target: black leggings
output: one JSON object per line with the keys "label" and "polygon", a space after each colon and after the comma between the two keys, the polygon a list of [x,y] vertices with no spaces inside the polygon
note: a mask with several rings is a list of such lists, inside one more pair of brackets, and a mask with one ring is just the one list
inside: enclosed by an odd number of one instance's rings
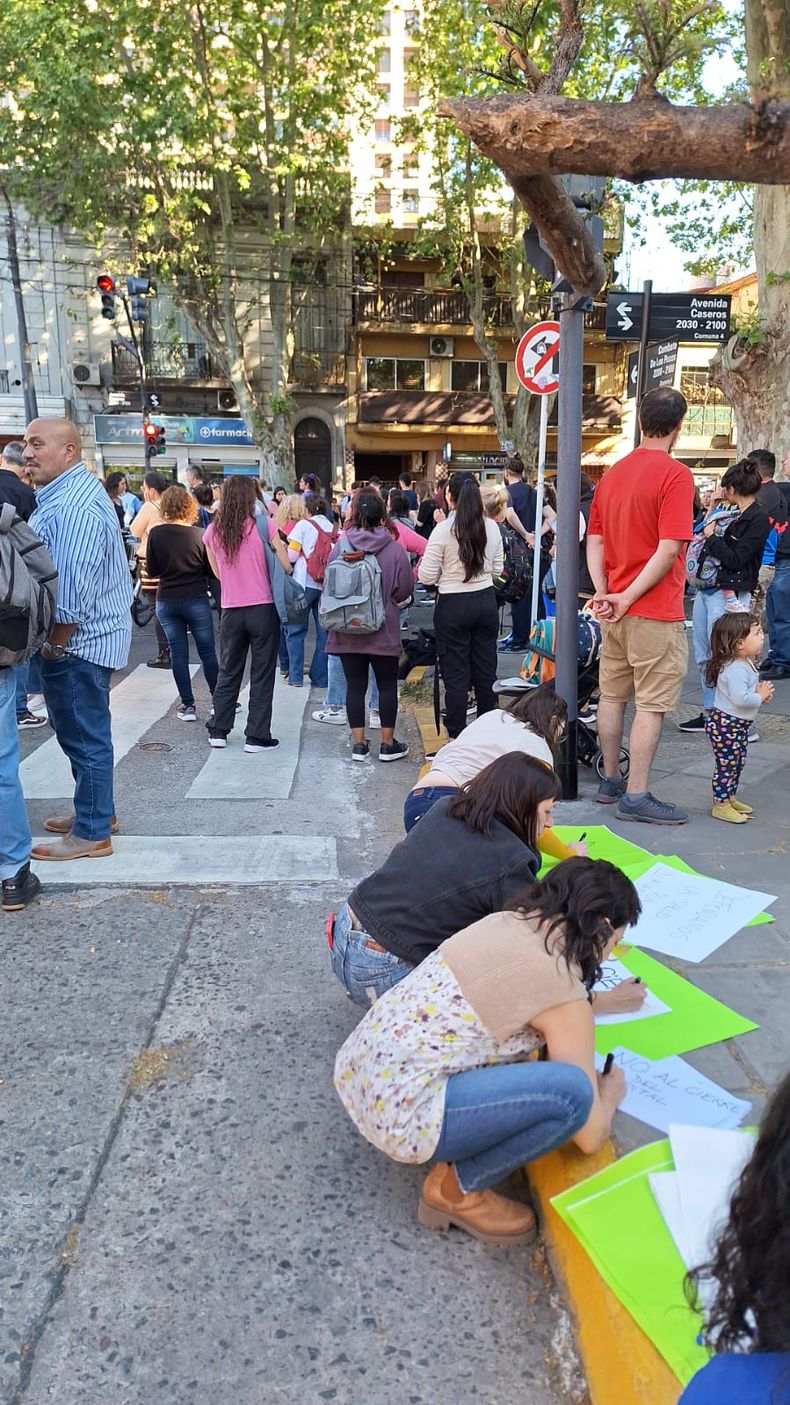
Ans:
{"label": "black leggings", "polygon": [[498,610],[493,588],[480,591],[438,594],[434,617],[438,658],[445,687],[446,728],[451,738],[457,738],[466,726],[467,699],[470,686],[474,689],[478,717],[497,707],[493,686],[497,675]]}
{"label": "black leggings", "polygon": [[349,726],[353,729],[365,727],[365,700],[368,683],[368,671],[371,666],[378,685],[380,698],[379,707],[382,728],[389,729],[395,727],[398,705],[397,689],[399,656],[345,653],[340,655],[347,686],[346,708]]}

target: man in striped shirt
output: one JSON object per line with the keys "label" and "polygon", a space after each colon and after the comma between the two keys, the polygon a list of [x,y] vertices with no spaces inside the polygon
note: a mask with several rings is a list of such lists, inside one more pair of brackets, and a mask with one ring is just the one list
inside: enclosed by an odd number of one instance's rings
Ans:
{"label": "man in striped shirt", "polygon": [[61,836],[57,841],[36,846],[31,853],[36,860],[66,860],[112,854],[111,831],[116,828],[113,792],[113,754],[109,698],[112,671],[127,665],[131,635],[131,583],[127,559],[115,509],[102,484],[84,465],[79,432],[69,420],[35,419],[26,429],[24,457],[36,487],[37,506],[29,522],[46,546],[60,574],[55,625],[40,653],[43,690],[58,742],[69,759],[75,779],[74,814],[45,820],[45,828]]}

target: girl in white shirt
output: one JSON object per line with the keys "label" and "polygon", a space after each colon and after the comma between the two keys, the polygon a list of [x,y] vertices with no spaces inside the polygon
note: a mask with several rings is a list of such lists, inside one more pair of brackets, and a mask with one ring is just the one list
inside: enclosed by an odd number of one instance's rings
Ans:
{"label": "girl in white shirt", "polygon": [[497,667],[497,640],[499,617],[493,581],[502,571],[504,557],[501,535],[496,523],[485,517],[479,485],[470,475],[453,474],[445,491],[451,515],[433,529],[417,575],[423,585],[439,585],[435,616],[437,653],[445,686],[446,726],[451,739],[459,736],[466,723],[467,698],[470,686],[474,689],[478,717],[497,707],[493,689]]}

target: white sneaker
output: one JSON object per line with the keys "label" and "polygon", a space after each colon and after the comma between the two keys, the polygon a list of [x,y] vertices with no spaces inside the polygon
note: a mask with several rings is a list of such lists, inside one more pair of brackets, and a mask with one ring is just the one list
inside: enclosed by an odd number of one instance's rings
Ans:
{"label": "white sneaker", "polygon": [[209,744],[212,749],[225,749],[227,745],[227,741],[225,737],[219,736],[208,736]]}
{"label": "white sneaker", "polygon": [[328,706],[327,706],[312,712],[312,719],[318,722],[336,725],[347,725],[347,714],[345,708],[335,708]]}
{"label": "white sneaker", "polygon": [[370,709],[369,714],[369,727],[373,730],[381,730],[381,722],[379,710]]}
{"label": "white sneaker", "polygon": [[195,705],[183,705],[178,709],[177,716],[178,720],[186,722],[197,722],[197,717]]}

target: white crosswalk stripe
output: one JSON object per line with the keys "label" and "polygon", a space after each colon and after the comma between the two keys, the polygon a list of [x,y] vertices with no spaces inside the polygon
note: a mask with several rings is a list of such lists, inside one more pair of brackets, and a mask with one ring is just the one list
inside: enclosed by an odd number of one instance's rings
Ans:
{"label": "white crosswalk stripe", "polygon": [[[120,835],[113,838],[113,854],[105,858],[71,860],[63,863],[33,862],[32,866],[44,883],[84,886],[106,885],[123,887],[138,886],[152,887],[271,884],[289,881],[298,872],[300,884],[312,881],[323,883],[339,876],[336,839],[301,834],[260,836],[155,836]],[[52,841],[53,835],[45,835],[33,843]],[[199,852],[199,867],[194,863]]]}
{"label": "white crosswalk stripe", "polygon": [[286,799],[291,792],[299,757],[299,745],[304,714],[309,696],[309,687],[291,688],[278,681],[274,696],[272,733],[280,742],[279,748],[257,754],[244,753],[244,738],[241,720],[247,709],[250,688],[245,688],[240,697],[242,712],[224,750],[210,750],[206,761],[186,793],[186,799],[223,800]]}
{"label": "white crosswalk stripe", "polygon": [[[112,729],[115,767],[122,760],[157,721],[178,700],[172,674],[169,670],[153,670],[141,665],[111,690]],[[24,794],[29,799],[53,799],[73,796],[74,785],[70,764],[55,737],[51,737],[21,762],[19,772]],[[190,670],[193,676],[199,669],[195,664]]]}

